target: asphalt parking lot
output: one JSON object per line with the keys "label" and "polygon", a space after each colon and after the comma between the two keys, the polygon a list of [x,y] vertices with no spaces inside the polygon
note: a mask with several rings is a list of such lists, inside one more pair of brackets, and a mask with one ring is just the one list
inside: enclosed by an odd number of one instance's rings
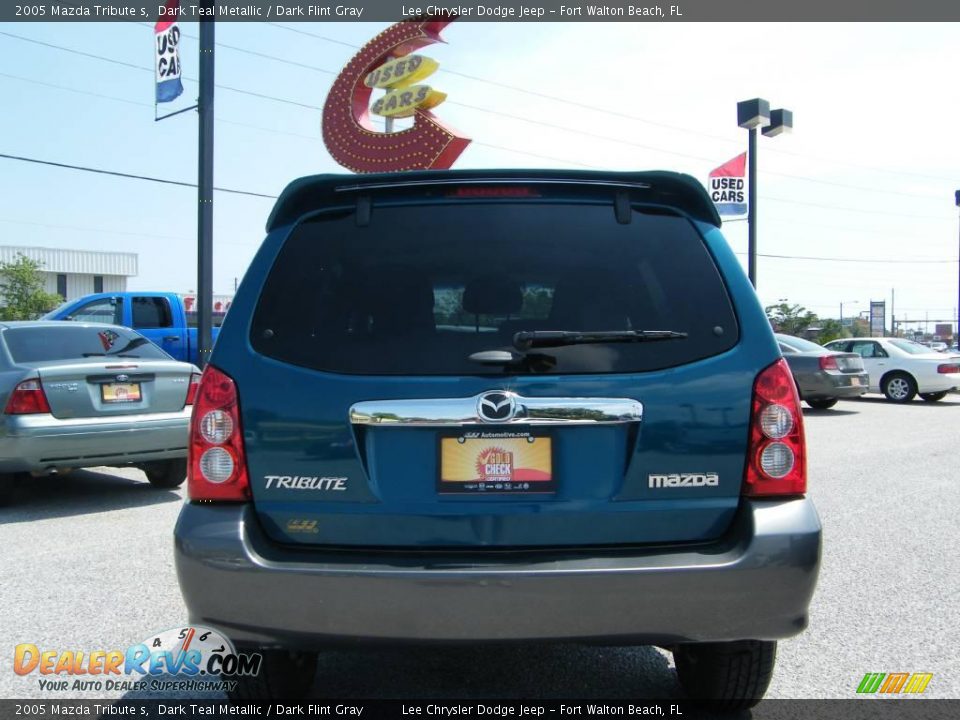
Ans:
{"label": "asphalt parking lot", "polygon": [[[960,562],[956,553],[960,512],[960,394],[938,403],[913,402],[906,406],[893,406],[877,396],[841,403],[829,411],[805,411],[811,490],[826,529],[823,565],[808,632],[781,645],[777,671],[767,698],[850,698],[865,672],[933,672],[926,696],[960,699],[956,658],[960,640]],[[33,481],[22,489],[15,505],[0,509],[0,542],[4,555],[0,600],[0,698],[43,698],[35,675],[23,677],[13,674],[13,646],[27,641],[46,649],[93,651],[122,648],[186,621],[173,567],[171,533],[184,491],[153,490],[139,471],[100,469]],[[650,648],[534,646],[510,647],[345,650],[324,655],[314,687],[316,697],[395,698],[549,698],[554,697],[671,698],[680,696],[669,654]],[[103,692],[75,697],[109,697],[124,694]]]}

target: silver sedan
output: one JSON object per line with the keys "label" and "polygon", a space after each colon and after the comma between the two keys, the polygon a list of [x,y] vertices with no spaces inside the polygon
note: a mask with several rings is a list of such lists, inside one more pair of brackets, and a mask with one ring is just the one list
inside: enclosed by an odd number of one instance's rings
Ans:
{"label": "silver sedan", "polygon": [[136,331],[114,325],[42,321],[0,322],[0,503],[9,498],[16,476],[26,473],[37,475],[66,472],[74,468],[94,466],[135,466],[141,468],[154,486],[166,488],[179,486],[185,478],[189,419],[201,372],[194,365],[176,361]]}

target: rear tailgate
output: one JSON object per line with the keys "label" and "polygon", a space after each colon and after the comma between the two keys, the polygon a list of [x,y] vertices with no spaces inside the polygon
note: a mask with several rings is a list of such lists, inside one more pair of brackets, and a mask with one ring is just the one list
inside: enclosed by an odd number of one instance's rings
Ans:
{"label": "rear tailgate", "polygon": [[[362,380],[345,382],[300,368],[250,366],[233,370],[240,391],[248,465],[256,508],[270,535],[284,541],[340,545],[417,546],[530,546],[649,543],[698,540],[720,535],[736,510],[743,474],[752,373],[743,371],[737,353],[682,369],[618,379],[614,387],[605,377],[581,377],[574,383],[536,378],[513,378],[507,383],[475,378],[454,381],[380,377],[374,387]],[[524,398],[607,397],[614,393],[642,404],[642,420],[602,425],[468,426],[457,428],[353,424],[348,419],[351,407],[362,401],[391,399],[415,409],[417,399],[458,398],[468,405],[481,391],[509,389]],[[497,492],[496,481],[483,492],[446,493],[439,488],[442,442],[470,437],[471,432],[489,437],[489,444],[512,452],[515,441],[503,434],[550,438],[552,491],[539,494]],[[290,392],[289,410],[277,415],[277,395]],[[535,459],[526,463],[515,452],[514,467],[545,468]],[[268,388],[259,382],[260,369],[276,379]]]}
{"label": "rear tailgate", "polygon": [[[718,255],[743,291],[742,273],[717,232],[691,219],[682,207],[668,207],[603,188],[559,189],[528,183],[503,191],[372,193],[372,200],[351,198],[269,238],[238,297],[212,360],[237,383],[254,505],[269,536],[284,542],[343,546],[420,547],[534,547],[689,542],[716,538],[729,525],[739,501],[746,451],[752,384],[758,372],[778,356],[769,327],[745,343]],[[487,365],[470,358],[478,352],[518,353],[511,342],[515,331],[675,330],[687,338],[653,343],[604,343],[534,350],[514,362]],[[253,318],[242,326],[237,320],[245,305]]]}

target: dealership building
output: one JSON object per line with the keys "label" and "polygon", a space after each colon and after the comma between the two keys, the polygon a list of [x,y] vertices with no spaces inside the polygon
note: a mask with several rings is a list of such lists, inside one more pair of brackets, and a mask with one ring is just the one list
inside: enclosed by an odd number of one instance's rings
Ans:
{"label": "dealership building", "polygon": [[44,279],[46,292],[58,294],[67,301],[95,292],[124,292],[127,288],[127,279],[138,275],[138,257],[137,253],[109,252],[1,245],[0,250],[0,263],[15,263],[19,254],[39,263]]}

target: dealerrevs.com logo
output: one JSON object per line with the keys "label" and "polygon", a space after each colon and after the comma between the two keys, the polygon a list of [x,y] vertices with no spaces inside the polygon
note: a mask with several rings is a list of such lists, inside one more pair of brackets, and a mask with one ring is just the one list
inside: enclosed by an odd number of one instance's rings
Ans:
{"label": "dealerrevs.com logo", "polygon": [[233,689],[237,682],[228,679],[233,676],[254,676],[259,673],[262,660],[260,653],[238,653],[230,640],[217,630],[200,626],[187,626],[161,632],[125,649],[100,650],[46,649],[31,643],[19,643],[14,650],[14,672],[21,676],[37,675],[40,689],[46,691],[224,691]]}

